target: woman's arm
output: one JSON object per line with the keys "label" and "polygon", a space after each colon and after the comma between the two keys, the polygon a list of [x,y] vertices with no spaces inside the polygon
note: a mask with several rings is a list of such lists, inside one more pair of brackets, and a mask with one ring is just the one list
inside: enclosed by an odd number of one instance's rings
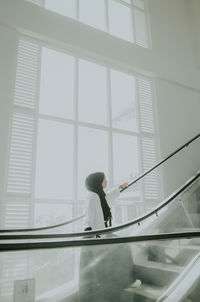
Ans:
{"label": "woman's arm", "polygon": [[123,183],[125,184],[119,185],[119,186],[114,188],[108,192],[106,192],[106,199],[109,204],[109,206],[112,206],[112,204],[120,194],[120,190],[123,188],[127,187],[128,185],[128,183]]}

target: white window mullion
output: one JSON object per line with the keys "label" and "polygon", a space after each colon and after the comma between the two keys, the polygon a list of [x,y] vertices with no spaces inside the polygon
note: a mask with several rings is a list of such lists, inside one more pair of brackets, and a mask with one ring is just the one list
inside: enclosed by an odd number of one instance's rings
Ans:
{"label": "white window mullion", "polygon": [[131,8],[132,23],[132,27],[133,39],[133,43],[137,42],[136,41],[136,35],[135,26],[134,11],[133,0],[131,0],[132,5]]}
{"label": "white window mullion", "polygon": [[111,84],[110,73],[110,69],[107,68],[107,93],[108,115],[108,123],[109,127],[108,134],[108,147],[109,165],[109,172],[110,170],[109,177],[109,182],[112,187],[114,182],[113,158],[113,145],[112,128],[112,112],[111,95]]}
{"label": "white window mullion", "polygon": [[73,198],[75,203],[73,206],[72,210],[73,216],[76,216],[78,213],[78,84],[79,86],[78,79],[78,70],[79,72],[78,63],[78,58],[75,58],[75,63],[74,82],[74,118],[75,122],[74,127],[74,153],[73,172],[73,190],[74,198]]}
{"label": "white window mullion", "polygon": [[105,4],[105,22],[106,32],[109,33],[109,10],[108,1],[110,0],[104,0]]}
{"label": "white window mullion", "polygon": [[75,19],[78,20],[79,20],[79,0],[74,0],[76,1],[75,8]]}

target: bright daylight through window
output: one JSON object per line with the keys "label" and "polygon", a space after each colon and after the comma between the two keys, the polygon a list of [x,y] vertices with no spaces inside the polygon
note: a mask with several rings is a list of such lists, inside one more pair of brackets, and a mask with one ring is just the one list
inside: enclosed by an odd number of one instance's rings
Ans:
{"label": "bright daylight through window", "polygon": [[[7,226],[27,226],[28,222],[37,225],[44,225],[67,220],[83,212],[84,207],[85,193],[84,179],[90,173],[96,171],[104,171],[111,186],[127,181],[133,180],[138,174],[151,167],[156,161],[156,154],[155,131],[153,115],[153,102],[152,83],[151,79],[117,70],[104,65],[75,56],[41,45],[37,42],[20,38],[18,46],[18,52],[13,116],[12,118],[7,190],[9,202],[6,207],[5,218]],[[123,198],[127,201],[143,201],[148,200],[156,202],[158,198],[158,181],[156,173],[152,173],[144,181],[123,194]],[[126,221],[129,210],[128,205],[124,200],[117,212],[124,210],[122,216],[118,214],[118,222]],[[23,209],[21,219],[11,217],[12,211],[20,203]],[[52,216],[53,203],[55,203],[56,210]],[[149,186],[151,187],[150,193],[146,193]],[[47,207],[49,215],[43,210]],[[30,220],[26,216],[29,212]]]}

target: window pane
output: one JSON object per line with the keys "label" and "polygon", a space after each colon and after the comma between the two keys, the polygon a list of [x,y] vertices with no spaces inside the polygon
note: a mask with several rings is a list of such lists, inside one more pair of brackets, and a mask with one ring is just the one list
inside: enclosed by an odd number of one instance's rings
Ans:
{"label": "window pane", "polygon": [[133,131],[137,131],[138,127],[137,128],[136,109],[136,90],[135,86],[136,86],[134,77],[127,74],[112,70],[111,71],[111,89],[112,111],[112,126],[116,128],[124,129]]}
{"label": "window pane", "polygon": [[87,128],[85,127],[79,127],[79,152],[78,163],[79,167],[78,171],[79,199],[85,198],[86,189],[85,188],[85,179],[88,174],[99,171],[104,173],[108,176],[108,139],[107,134],[105,131]]}
{"label": "window pane", "polygon": [[37,155],[36,168],[36,185],[35,192],[36,198],[57,198],[59,199],[72,198],[73,180],[73,130],[72,126],[52,121],[48,121],[40,119],[38,127]]}
{"label": "window pane", "polygon": [[46,48],[42,48],[41,78],[40,89],[40,97],[39,112],[45,114],[61,117],[68,118],[73,118],[73,108],[74,86],[74,58],[70,56],[63,53]]}
{"label": "window pane", "polygon": [[101,30],[105,30],[105,1],[101,0],[79,0],[79,6],[80,12],[79,10],[80,21],[87,24],[97,28]]}
{"label": "window pane", "polygon": [[114,174],[114,183],[116,184],[120,184],[121,182],[128,181],[132,180],[138,174],[139,168],[138,142],[137,138],[132,136],[115,133],[113,133],[113,152]]}
{"label": "window pane", "polygon": [[131,15],[131,9],[113,0],[109,0],[109,29],[110,33],[116,36],[129,41],[133,42],[132,26]]}
{"label": "window pane", "polygon": [[45,0],[45,8],[49,9],[50,10],[68,17],[75,19],[76,17],[76,1],[74,0]]}
{"label": "window pane", "polygon": [[83,120],[82,121],[105,125],[107,122],[107,102],[106,79],[106,68],[96,64],[91,63],[86,61],[80,60],[79,63],[79,120]]}
{"label": "window pane", "polygon": [[136,38],[136,44],[137,44],[143,47],[148,47],[148,43],[147,32],[146,24],[145,13],[137,9],[134,9],[135,26]]}
{"label": "window pane", "polygon": [[53,203],[42,204],[36,203],[35,206],[35,216],[34,214],[35,220],[35,226],[46,226],[61,223],[68,220],[72,219],[72,205],[66,204],[61,204],[57,203],[51,204]]}

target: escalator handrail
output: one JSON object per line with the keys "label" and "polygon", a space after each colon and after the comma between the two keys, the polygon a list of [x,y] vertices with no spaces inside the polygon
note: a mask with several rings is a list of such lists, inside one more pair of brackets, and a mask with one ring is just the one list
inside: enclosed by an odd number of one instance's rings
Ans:
{"label": "escalator handrail", "polygon": [[65,225],[70,224],[85,217],[85,215],[79,215],[81,216],[73,217],[75,218],[69,220],[62,223],[57,224],[49,226],[43,227],[30,228],[18,229],[0,229],[0,233],[18,232],[22,232],[37,231],[46,230],[54,228],[57,228]]}
{"label": "escalator handrail", "polygon": [[[142,174],[130,183],[129,182],[128,186],[120,190],[121,193],[129,187],[136,183],[142,178],[144,177],[155,169],[170,158],[180,151],[184,148],[187,147],[194,141],[200,137],[200,133],[196,135],[193,138],[188,141],[183,145],[170,154],[165,158],[159,162],[154,166]],[[0,233],[17,232],[21,232],[40,231],[55,228],[69,224],[74,222],[75,221],[79,220],[85,216],[83,215],[81,215],[70,220],[59,224],[44,227],[36,228],[24,228],[18,229],[0,229]]]}
{"label": "escalator handrail", "polygon": [[190,178],[185,184],[180,187],[173,193],[168,197],[165,200],[152,210],[144,215],[140,217],[130,221],[127,223],[116,226],[92,231],[88,231],[72,233],[58,234],[39,234],[17,235],[0,235],[0,240],[5,240],[12,239],[16,240],[27,239],[37,239],[58,238],[79,237],[92,236],[106,234],[116,232],[133,225],[135,224],[139,224],[144,220],[151,216],[156,215],[154,214],[158,215],[158,211],[160,210],[170,203],[186,189],[196,180],[200,177],[200,170],[196,175]]}
{"label": "escalator handrail", "polygon": [[166,157],[155,165],[145,172],[138,177],[134,180],[128,184],[128,186],[120,190],[120,192],[123,192],[125,190],[129,187],[138,182],[140,179],[144,177],[155,169],[159,166],[165,162],[170,158],[172,157],[180,151],[186,147],[187,147],[194,141],[200,137],[200,133],[194,136],[194,137],[184,144],[171,153]]}
{"label": "escalator handrail", "polygon": [[70,248],[87,246],[100,245],[120,244],[138,242],[156,241],[161,240],[176,240],[183,239],[200,238],[200,228],[198,231],[180,232],[166,233],[156,234],[144,235],[125,237],[101,238],[80,239],[80,240],[63,241],[47,242],[15,243],[0,243],[0,252],[14,251],[25,250],[50,249],[57,248]]}

